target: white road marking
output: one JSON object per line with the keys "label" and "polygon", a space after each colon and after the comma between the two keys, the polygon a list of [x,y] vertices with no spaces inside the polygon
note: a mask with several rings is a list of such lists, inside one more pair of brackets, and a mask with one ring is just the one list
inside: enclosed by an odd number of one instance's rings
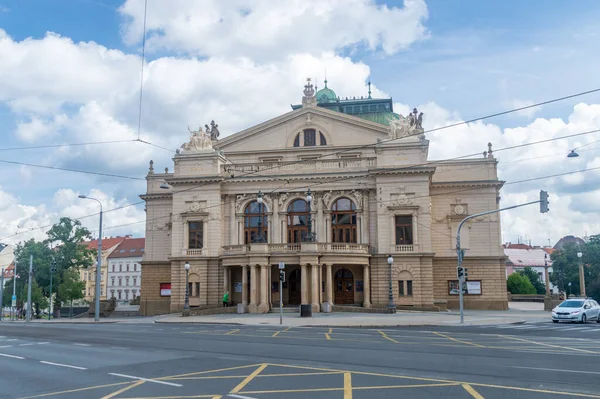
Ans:
{"label": "white road marking", "polygon": [[548,371],[564,372],[571,373],[576,373],[591,374],[600,375],[600,372],[585,371],[577,370],[565,370],[561,369],[543,368],[530,367],[516,366],[510,366],[514,368],[525,369],[535,370]]}
{"label": "white road marking", "polygon": [[40,361],[40,363],[50,365],[61,367],[71,368],[81,370],[87,370],[87,368],[76,366],[63,364],[50,362],[46,361]]}
{"label": "white road marking", "polygon": [[573,327],[569,328],[564,328],[561,330],[565,331],[582,330],[586,329],[584,328],[586,327],[581,328],[583,327]]}
{"label": "white road marking", "polygon": [[6,340],[6,342],[9,342],[18,341],[18,339],[10,339]]}
{"label": "white road marking", "polygon": [[138,380],[155,383],[178,387],[182,387],[184,385],[179,384],[162,381],[133,376],[115,373],[107,373],[110,375],[126,378]]}
{"label": "white road marking", "polygon": [[34,343],[27,343],[23,344],[19,344],[18,346],[32,346],[36,344]]}
{"label": "white road marking", "polygon": [[89,344],[79,343],[75,343],[72,345],[86,347],[92,346]]}
{"label": "white road marking", "polygon": [[0,353],[0,356],[12,358],[23,360],[26,358],[23,357],[12,355]]}
{"label": "white road marking", "polygon": [[3,346],[0,346],[0,348],[6,348],[13,347],[13,345],[7,345]]}
{"label": "white road marking", "polygon": [[41,342],[36,344],[40,345],[51,344],[49,343],[51,342]]}
{"label": "white road marking", "polygon": [[255,398],[250,397],[234,394],[229,394],[228,396],[233,398],[244,399],[257,399]]}

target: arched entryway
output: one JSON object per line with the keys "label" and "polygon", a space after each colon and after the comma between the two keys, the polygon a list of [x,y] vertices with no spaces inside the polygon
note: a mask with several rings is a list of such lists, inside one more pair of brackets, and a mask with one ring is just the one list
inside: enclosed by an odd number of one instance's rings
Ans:
{"label": "arched entryway", "polygon": [[334,280],[335,293],[334,300],[334,304],[354,304],[354,279],[353,275],[351,271],[347,269],[341,269],[336,272]]}
{"label": "arched entryway", "polygon": [[291,272],[288,278],[288,303],[291,305],[301,305],[301,269],[296,269]]}

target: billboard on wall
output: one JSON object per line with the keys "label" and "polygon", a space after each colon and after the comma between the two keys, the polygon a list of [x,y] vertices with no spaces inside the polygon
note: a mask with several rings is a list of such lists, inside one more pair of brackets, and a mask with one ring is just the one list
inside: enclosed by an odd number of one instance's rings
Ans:
{"label": "billboard on wall", "polygon": [[170,297],[171,295],[171,283],[161,283],[160,286],[160,296],[163,297]]}

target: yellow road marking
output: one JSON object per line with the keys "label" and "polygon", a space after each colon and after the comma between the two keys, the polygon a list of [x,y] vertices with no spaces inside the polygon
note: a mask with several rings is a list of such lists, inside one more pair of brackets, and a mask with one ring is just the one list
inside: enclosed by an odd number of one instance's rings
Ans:
{"label": "yellow road marking", "polygon": [[240,331],[239,329],[235,329],[229,332],[224,334],[225,335],[230,335]]}
{"label": "yellow road marking", "polygon": [[97,389],[101,388],[131,384],[131,382],[126,382],[116,383],[94,386],[88,387],[69,390],[62,391],[58,392],[54,392],[42,394],[31,396],[20,398],[21,399],[26,399],[43,397],[50,396],[58,395],[68,393],[78,392],[83,391]]}
{"label": "yellow road marking", "polygon": [[[389,389],[416,388],[435,387],[452,386],[456,386],[461,384],[452,382],[453,383],[426,384],[404,385],[376,386],[355,387],[351,387],[351,390]],[[243,394],[256,394],[279,393],[290,393],[313,392],[344,391],[344,399],[346,399],[346,392],[345,388],[337,388],[312,388],[293,390],[275,390],[253,391],[244,391]],[[347,398],[352,398],[352,395]]]}
{"label": "yellow road marking", "polygon": [[237,393],[239,392],[259,374],[269,365],[265,363],[261,365],[232,390],[230,393]]}
{"label": "yellow road marking", "polygon": [[501,337],[519,341],[547,347],[556,348],[563,350],[569,350],[595,354],[600,354],[600,352],[598,352],[582,349],[570,347],[555,345],[537,342],[537,341],[528,340],[511,336],[507,336],[499,335]]}
{"label": "yellow road marking", "polygon": [[462,386],[473,398],[478,399],[486,399],[482,396],[474,389],[468,384],[462,384]]}
{"label": "yellow road marking", "polygon": [[289,327],[282,331],[285,332],[289,331],[292,327],[291,326]]}
{"label": "yellow road marking", "polygon": [[209,370],[200,372],[189,373],[176,375],[167,376],[154,379],[160,380],[164,380],[173,379],[178,377],[195,376],[200,375],[220,372],[227,371],[243,369],[248,368],[253,368],[261,365],[259,364],[250,364],[252,365],[238,366],[227,368],[213,370]]}
{"label": "yellow road marking", "polygon": [[327,340],[331,340],[331,338],[329,334],[330,333],[325,333],[325,337]]}
{"label": "yellow road marking", "polygon": [[212,399],[220,399],[223,397],[221,395],[217,395],[217,396],[212,397]]}
{"label": "yellow road marking", "polygon": [[332,328],[329,328],[329,332],[327,333],[331,334],[332,332]]}
{"label": "yellow road marking", "polygon": [[274,374],[261,374],[257,376],[257,378],[270,377],[280,377],[301,376],[305,376],[322,375],[326,375],[343,374],[343,372],[336,371],[333,371],[329,372],[324,372],[304,373]]}
{"label": "yellow road marking", "polygon": [[352,399],[352,390],[351,373],[347,372],[345,373],[344,374],[344,399]]}
{"label": "yellow road marking", "polygon": [[129,386],[122,388],[121,389],[103,397],[100,399],[110,399],[126,391],[136,387],[143,384],[145,382],[143,381],[137,381]]}
{"label": "yellow road marking", "polygon": [[477,346],[475,347],[485,348],[485,346],[478,344],[477,344],[463,340],[457,339],[441,333],[437,332],[433,332],[433,334],[446,338],[454,342],[462,343],[468,345]]}
{"label": "yellow road marking", "polygon": [[277,337],[281,331],[278,331],[276,332],[271,336],[273,337]]}
{"label": "yellow road marking", "polygon": [[245,378],[248,376],[246,375],[242,375],[238,376],[210,376],[190,377],[177,377],[169,378],[169,380],[205,380],[214,379],[234,379]]}
{"label": "yellow road marking", "polygon": [[398,344],[399,342],[392,338],[388,337],[386,333],[380,330],[376,330],[382,335],[382,337],[390,341]]}

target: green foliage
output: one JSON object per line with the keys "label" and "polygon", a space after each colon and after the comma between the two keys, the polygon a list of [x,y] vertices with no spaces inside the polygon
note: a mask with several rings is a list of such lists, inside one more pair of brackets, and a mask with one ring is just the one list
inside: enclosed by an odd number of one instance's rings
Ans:
{"label": "green foliage", "polygon": [[536,294],[536,290],[528,278],[522,274],[518,273],[513,273],[508,277],[507,282],[507,287],[508,291],[512,294]]}
{"label": "green foliage", "polygon": [[525,268],[516,272],[526,277],[531,283],[535,289],[536,294],[540,295],[545,294],[546,290],[545,289],[545,285],[540,279],[539,275],[535,270],[530,267]]}
{"label": "green foliage", "polygon": [[58,286],[58,294],[64,301],[72,304],[72,301],[84,298],[85,282],[80,280],[79,273],[74,269],[70,269],[64,272],[62,283]]}
{"label": "green foliage", "polygon": [[[551,276],[551,281],[567,294],[571,293],[577,295],[580,293],[579,276],[579,265],[581,261],[584,266],[584,272],[586,287],[586,292],[588,296],[592,296],[595,300],[600,300],[600,235],[594,235],[583,245],[568,244],[564,246],[562,250],[554,252],[551,257],[553,272]],[[583,256],[580,260],[577,256],[577,252],[582,252]],[[570,291],[568,284],[571,283]]]}
{"label": "green foliage", "polygon": [[[48,299],[44,295],[42,288],[38,285],[34,278],[32,282],[31,298],[32,308],[34,312],[31,317],[35,317],[34,316],[39,318],[40,314],[40,310],[48,307]],[[26,302],[28,290],[25,284],[21,293],[21,297],[25,299],[24,303]]]}

